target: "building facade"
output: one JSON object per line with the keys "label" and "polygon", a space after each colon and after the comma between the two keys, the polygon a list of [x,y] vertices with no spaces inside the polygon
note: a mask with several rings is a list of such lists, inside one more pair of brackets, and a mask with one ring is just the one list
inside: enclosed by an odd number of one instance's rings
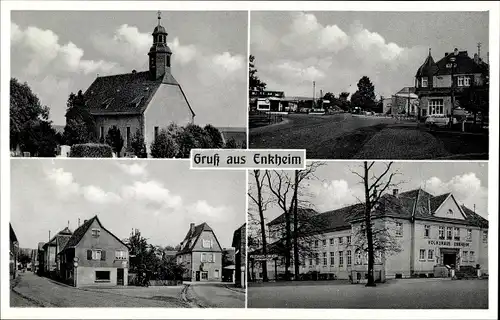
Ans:
{"label": "building facade", "polygon": [[[383,280],[387,278],[421,276],[448,277],[450,269],[475,268],[479,265],[483,273],[488,271],[488,221],[466,207],[459,204],[451,193],[435,196],[421,189],[400,193],[396,190],[383,196],[372,218],[373,223],[375,251],[375,280]],[[364,204],[357,204],[339,209],[322,213],[317,213],[311,210],[302,213],[302,222],[304,232],[301,236],[300,273],[305,274],[314,272],[340,279],[364,279],[367,272],[367,247],[363,221]],[[273,252],[272,247],[284,247],[277,245],[282,238],[284,216],[280,216],[268,224],[271,243],[269,253],[279,253],[279,249]],[[268,278],[273,279],[276,271],[284,274],[284,261],[282,255],[275,261],[268,261]],[[254,263],[256,266],[255,279],[262,279],[261,263]],[[290,272],[294,271],[292,262]],[[305,221],[309,225],[304,229]]]}
{"label": "building facade", "polygon": [[465,90],[471,88],[474,90],[487,90],[488,64],[483,61],[476,52],[471,59],[466,51],[459,51],[456,47],[452,53],[445,53],[444,57],[435,62],[430,51],[425,61],[419,68],[415,76],[415,93],[418,95],[420,102],[419,116],[451,117],[454,109],[459,107],[458,99]]}
{"label": "building facade", "polygon": [[119,129],[124,141],[123,153],[130,153],[130,144],[137,131],[143,136],[148,154],[150,154],[150,146],[161,129],[166,128],[169,124],[174,123],[183,126],[194,122],[195,115],[182,88],[171,73],[172,52],[167,43],[167,32],[160,22],[161,18],[158,15],[158,24],[152,33],[153,43],[148,54],[149,70],[140,72],[134,70],[130,73],[99,77],[91,84],[84,94],[85,103],[95,120],[97,137],[103,142],[110,128],[115,127]]}
{"label": "building facade", "polygon": [[62,250],[58,254],[62,279],[66,282],[77,287],[94,286],[128,286],[129,248],[118,238],[104,227],[96,215],[91,220],[85,220],[84,224],[77,228]]}
{"label": "building facade", "polygon": [[235,284],[237,287],[246,288],[246,272],[247,274],[246,267],[246,223],[239,228],[234,232],[233,237],[232,245],[235,249]]}
{"label": "building facade", "polygon": [[213,230],[205,223],[196,226],[191,222],[188,232],[183,240],[177,253],[177,263],[185,266],[186,271],[183,277],[185,280],[206,282],[209,281],[222,281],[222,249]]}

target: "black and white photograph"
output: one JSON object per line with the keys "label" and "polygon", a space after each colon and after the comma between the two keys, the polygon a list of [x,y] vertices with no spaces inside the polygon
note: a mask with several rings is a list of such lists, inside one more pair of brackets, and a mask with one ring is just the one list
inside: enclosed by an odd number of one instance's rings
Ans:
{"label": "black and white photograph", "polygon": [[245,296],[244,257],[246,253],[241,238],[246,218],[246,175],[244,171],[190,171],[188,161],[164,161],[13,159],[11,163],[11,203],[10,228],[11,256],[10,275],[11,281],[10,306],[15,308],[32,307],[50,307],[73,308],[77,307],[166,308],[245,308]]}
{"label": "black and white photograph", "polygon": [[10,143],[11,155],[23,157],[91,157],[188,158],[192,148],[246,148],[247,106],[246,98],[247,32],[248,13],[244,11],[219,12],[215,11],[168,12],[160,11],[13,11],[11,17]]}
{"label": "black and white photograph", "polygon": [[488,260],[488,165],[484,162],[356,162],[310,162],[304,171],[253,170],[249,176],[248,257],[248,308],[416,309],[488,309]]}
{"label": "black and white photograph", "polygon": [[264,148],[307,149],[307,158],[315,159],[488,159],[489,99],[489,12],[353,12],[331,11],[320,12],[266,11],[252,11],[250,24],[249,137],[250,148]]}

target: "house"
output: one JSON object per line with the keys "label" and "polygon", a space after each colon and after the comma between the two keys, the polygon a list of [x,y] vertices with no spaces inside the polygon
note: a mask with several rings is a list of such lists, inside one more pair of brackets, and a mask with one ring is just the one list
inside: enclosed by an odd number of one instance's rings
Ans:
{"label": "house", "polygon": [[419,103],[418,97],[415,93],[415,87],[404,87],[395,94],[390,98],[390,102],[383,100],[384,108],[386,112],[390,105],[390,113],[394,115],[398,115],[417,116]]}
{"label": "house", "polygon": [[199,281],[222,281],[222,248],[212,228],[209,227],[207,223],[203,223],[196,226],[192,222],[188,231],[183,241],[181,242],[179,250],[177,253],[177,263],[182,264],[187,268],[184,276],[184,280]]}
{"label": "house", "polygon": [[126,286],[128,281],[129,249],[121,240],[103,226],[97,216],[95,216],[89,220],[86,220],[81,226],[76,229],[64,247],[58,254],[60,260],[61,270],[61,274],[64,281],[77,287],[94,286]]}
{"label": "house", "polygon": [[130,73],[107,76],[97,77],[84,94],[85,103],[95,120],[97,135],[102,142],[105,138],[109,129],[115,126],[119,129],[124,141],[123,153],[127,152],[133,137],[138,129],[144,138],[148,154],[150,154],[150,146],[161,128],[165,128],[171,123],[175,123],[181,126],[194,122],[195,115],[182,88],[173,76],[171,70],[172,52],[167,43],[167,32],[161,24],[161,17],[159,13],[158,23],[152,34],[152,45],[148,54],[149,70],[138,72],[134,70]]}
{"label": "house", "polygon": [[481,59],[477,52],[472,59],[466,51],[459,51],[456,47],[452,53],[445,53],[444,57],[435,62],[431,54],[431,49],[423,64],[419,68],[415,76],[415,92],[418,96],[420,101],[419,117],[434,116],[450,117],[459,105],[457,100],[466,88],[473,88],[473,90],[488,90],[487,82],[488,74],[488,64]]}
{"label": "house", "polygon": [[42,246],[44,256],[43,258],[44,262],[43,264],[44,268],[42,272],[48,276],[59,278],[60,276],[60,266],[59,259],[57,254],[66,244],[72,234],[71,230],[67,227],[59,232],[46,243]]}
{"label": "house", "polygon": [[246,223],[241,226],[241,227],[234,231],[232,245],[235,249],[235,284],[237,287],[246,288],[246,228]]}
{"label": "house", "polygon": [[10,250],[9,254],[10,260],[9,258],[10,264],[10,276],[14,279],[16,278],[17,272],[18,255],[19,249],[19,244],[16,233],[15,232],[11,224],[9,222],[10,232]]}
{"label": "house", "polygon": [[[458,203],[453,194],[449,193],[435,196],[421,189],[416,189],[401,193],[395,188],[391,194],[384,194],[373,214],[372,221],[377,234],[381,235],[381,239],[375,238],[374,242],[380,243],[379,250],[375,250],[375,279],[418,276],[448,276],[447,268],[454,268],[458,270],[479,266],[483,272],[488,272],[488,221],[473,211]],[[301,210],[299,214],[301,233],[300,273],[305,274],[313,272],[341,279],[364,279],[367,272],[367,247],[363,231],[364,215],[364,204],[360,203],[331,211],[318,213],[313,210]],[[284,218],[282,214],[267,224],[270,236],[269,254],[279,255],[276,267],[273,260],[268,262],[268,275],[271,279],[275,277],[275,272],[284,273],[283,252],[283,230]],[[257,268],[256,279],[262,278],[261,263],[252,257],[260,254],[262,250],[256,250],[249,254]],[[289,270],[294,271],[293,264]]]}

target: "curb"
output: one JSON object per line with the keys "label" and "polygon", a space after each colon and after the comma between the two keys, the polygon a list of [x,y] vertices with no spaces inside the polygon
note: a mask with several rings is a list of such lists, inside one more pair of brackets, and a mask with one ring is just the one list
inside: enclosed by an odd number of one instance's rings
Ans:
{"label": "curb", "polygon": [[[35,304],[40,307],[53,307],[55,306],[47,302],[41,302],[34,299],[19,292],[16,288],[20,280],[19,281],[15,281],[17,282],[10,288],[14,293],[27,300]],[[12,307],[11,305],[10,307]]]}
{"label": "curb", "polygon": [[194,297],[190,296],[188,293],[188,292],[190,285],[188,284],[184,284],[184,287],[181,292],[181,300],[188,304],[191,308],[205,308],[207,307],[195,301]]}
{"label": "curb", "polygon": [[228,286],[229,285],[224,285],[225,288],[229,290],[237,293],[246,294],[246,290],[245,289],[241,290],[236,289]]}

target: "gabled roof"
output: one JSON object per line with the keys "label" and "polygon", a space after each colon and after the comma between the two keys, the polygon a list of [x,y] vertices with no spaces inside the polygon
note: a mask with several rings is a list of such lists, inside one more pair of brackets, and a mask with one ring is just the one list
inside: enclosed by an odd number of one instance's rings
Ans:
{"label": "gabled roof", "polygon": [[161,84],[168,85],[178,86],[187,102],[189,108],[194,117],[194,113],[180,86],[170,72],[166,72],[164,76],[154,80],[151,79],[149,71],[143,71],[109,76],[97,77],[84,94],[85,102],[89,110],[92,115],[108,115],[131,114],[142,114],[146,109],[149,103]]}
{"label": "gabled roof", "polygon": [[112,233],[104,227],[96,215],[92,218],[86,221],[86,222],[76,229],[63,248],[59,253],[60,253],[70,248],[76,247],[81,240],[84,236],[94,221],[97,221],[101,228],[107,232],[111,235],[119,242],[125,246],[127,247],[127,245]]}
{"label": "gabled roof", "polygon": [[474,60],[474,58],[469,57],[467,51],[459,51],[456,56],[453,52],[446,55],[436,63],[438,69],[435,75],[447,75],[451,74],[451,68],[447,64],[451,63],[450,59],[454,56],[456,66],[453,70],[454,74],[466,74],[481,73],[487,70],[487,64],[479,59],[477,64]]}
{"label": "gabled roof", "polygon": [[192,251],[200,236],[204,231],[207,231],[212,232],[220,248],[222,249],[214,232],[212,228],[205,222],[203,223],[198,225],[194,227],[194,230],[189,229],[183,241],[183,245],[182,246],[179,250],[177,254],[179,254],[188,253]]}

